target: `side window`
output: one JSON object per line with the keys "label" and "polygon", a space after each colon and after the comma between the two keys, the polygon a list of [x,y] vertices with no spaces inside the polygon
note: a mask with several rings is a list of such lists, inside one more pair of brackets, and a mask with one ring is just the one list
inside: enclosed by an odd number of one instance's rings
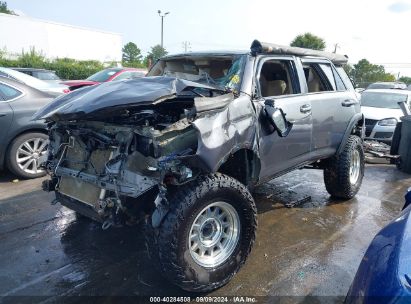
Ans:
{"label": "side window", "polygon": [[6,73],[0,71],[0,76],[5,77],[11,79],[15,79],[15,78]]}
{"label": "side window", "polygon": [[128,71],[122,73],[121,74],[113,79],[113,81],[123,80],[125,79],[129,79],[133,78],[132,75],[132,73]]}
{"label": "side window", "polygon": [[2,95],[4,99],[4,100],[8,101],[16,98],[23,94],[19,91],[13,88],[2,83],[0,83],[0,95]]}
{"label": "side window", "polygon": [[300,93],[300,89],[298,85],[295,80],[296,80],[294,63],[289,60],[268,60],[263,63],[261,68],[259,78],[260,91],[262,97],[266,97],[286,95],[296,94]]}
{"label": "side window", "polygon": [[347,90],[346,86],[345,86],[343,81],[338,73],[335,68],[332,68],[332,69],[334,76],[336,87],[338,92],[339,91],[345,91]]}
{"label": "side window", "polygon": [[350,90],[354,90],[354,87],[352,82],[351,79],[350,79],[342,66],[337,66],[336,69],[344,83],[346,88],[348,88]]}
{"label": "side window", "polygon": [[303,66],[304,71],[307,83],[308,91],[310,93],[329,91],[336,91],[336,85],[334,79],[333,73],[330,64],[305,63]]}
{"label": "side window", "polygon": [[336,90],[336,85],[333,72],[330,64],[319,64],[319,65],[325,76],[326,76],[329,83],[334,91]]}

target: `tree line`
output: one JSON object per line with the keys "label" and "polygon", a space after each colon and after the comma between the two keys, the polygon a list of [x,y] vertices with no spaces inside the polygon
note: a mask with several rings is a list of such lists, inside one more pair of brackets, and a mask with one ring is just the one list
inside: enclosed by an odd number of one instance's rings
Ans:
{"label": "tree line", "polygon": [[122,62],[123,66],[132,67],[142,67],[146,68],[150,66],[154,63],[160,58],[168,54],[165,48],[160,45],[156,45],[152,47],[149,53],[144,58],[140,50],[134,42],[128,42],[122,49]]}
{"label": "tree line", "polygon": [[[373,64],[366,59],[360,59],[357,64],[350,65],[350,64],[345,65],[344,68],[347,73],[352,80],[359,86],[366,86],[371,83],[378,82],[386,82],[401,81],[408,84],[411,84],[411,77],[403,76],[398,79],[392,74],[386,72],[384,66],[380,65]],[[323,51],[325,50],[326,46],[324,39],[310,33],[305,33],[294,38],[294,40],[289,44],[292,46],[306,48]]]}
{"label": "tree line", "polygon": [[[64,79],[78,79],[85,78],[107,66],[116,66],[116,62],[105,64],[94,60],[80,61],[68,58],[60,58],[52,60],[46,59],[42,54],[37,52],[33,48],[28,52],[22,51],[21,55],[12,60],[7,58],[4,51],[0,51],[0,66],[42,68],[55,70],[58,75]],[[365,58],[352,65],[348,64],[344,66],[346,72],[354,82],[361,86],[365,86],[370,83],[382,81],[397,81],[396,77],[392,74],[386,72],[384,66],[373,64]],[[128,42],[122,49],[122,65],[126,67],[148,68],[160,58],[168,54],[165,48],[160,45],[153,46],[145,57],[142,55],[141,51],[134,42]],[[325,39],[308,32],[297,36],[290,43],[291,46],[306,48],[323,51],[326,47]],[[7,7],[7,2],[0,0],[0,13],[16,14]],[[411,77],[403,76],[397,80],[410,84],[411,82]]]}

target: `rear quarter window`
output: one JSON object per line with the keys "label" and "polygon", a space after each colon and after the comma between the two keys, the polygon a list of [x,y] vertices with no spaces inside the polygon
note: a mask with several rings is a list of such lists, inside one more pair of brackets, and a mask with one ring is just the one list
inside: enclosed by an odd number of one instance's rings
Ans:
{"label": "rear quarter window", "polygon": [[2,83],[0,83],[0,93],[5,101],[9,101],[14,99],[22,95],[22,92],[7,85]]}
{"label": "rear quarter window", "polygon": [[345,86],[348,90],[354,90],[354,87],[350,79],[346,73],[342,66],[336,66],[336,69],[342,80]]}

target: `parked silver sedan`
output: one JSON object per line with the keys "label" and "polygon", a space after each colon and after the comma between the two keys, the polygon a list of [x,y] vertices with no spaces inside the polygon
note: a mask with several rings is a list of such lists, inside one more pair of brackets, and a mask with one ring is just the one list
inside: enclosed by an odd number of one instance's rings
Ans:
{"label": "parked silver sedan", "polygon": [[410,108],[411,104],[411,91],[396,89],[368,89],[363,92],[361,98],[361,108],[365,118],[366,132],[366,138],[384,142],[391,143],[395,127],[399,121],[403,113],[399,106],[398,102],[406,102]]}
{"label": "parked silver sedan", "polygon": [[46,82],[18,71],[8,68],[0,67],[0,76],[9,78],[18,81],[36,89],[53,95],[56,97],[59,95],[69,92],[68,86],[61,84],[53,82]]}

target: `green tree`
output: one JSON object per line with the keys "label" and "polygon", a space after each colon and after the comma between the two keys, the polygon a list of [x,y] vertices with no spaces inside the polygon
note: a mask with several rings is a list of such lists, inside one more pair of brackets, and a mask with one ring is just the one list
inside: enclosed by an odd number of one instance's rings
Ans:
{"label": "green tree", "polygon": [[298,47],[317,50],[323,51],[325,49],[326,45],[325,41],[321,38],[308,32],[301,35],[296,36],[290,45],[294,47]]}
{"label": "green tree", "polygon": [[148,53],[147,58],[152,60],[152,63],[156,62],[159,59],[164,56],[168,54],[168,53],[165,48],[160,45],[156,45],[152,47],[151,46],[151,51]]}
{"label": "green tree", "polygon": [[395,76],[389,73],[385,72],[384,66],[380,65],[376,65],[371,63],[366,59],[361,59],[358,63],[353,65],[353,69],[351,70],[350,75],[354,80],[354,81],[360,85],[365,85],[370,83],[382,81],[383,82],[395,81]]}
{"label": "green tree", "polygon": [[15,12],[9,9],[8,10],[7,3],[7,2],[0,1],[0,13],[15,15],[16,15]]}
{"label": "green tree", "polygon": [[143,57],[140,50],[135,43],[131,42],[129,42],[123,47],[122,52],[123,52],[122,56],[122,60],[124,65],[140,65]]}
{"label": "green tree", "polygon": [[398,79],[398,80],[407,84],[411,84],[411,77],[405,76],[403,76]]}

